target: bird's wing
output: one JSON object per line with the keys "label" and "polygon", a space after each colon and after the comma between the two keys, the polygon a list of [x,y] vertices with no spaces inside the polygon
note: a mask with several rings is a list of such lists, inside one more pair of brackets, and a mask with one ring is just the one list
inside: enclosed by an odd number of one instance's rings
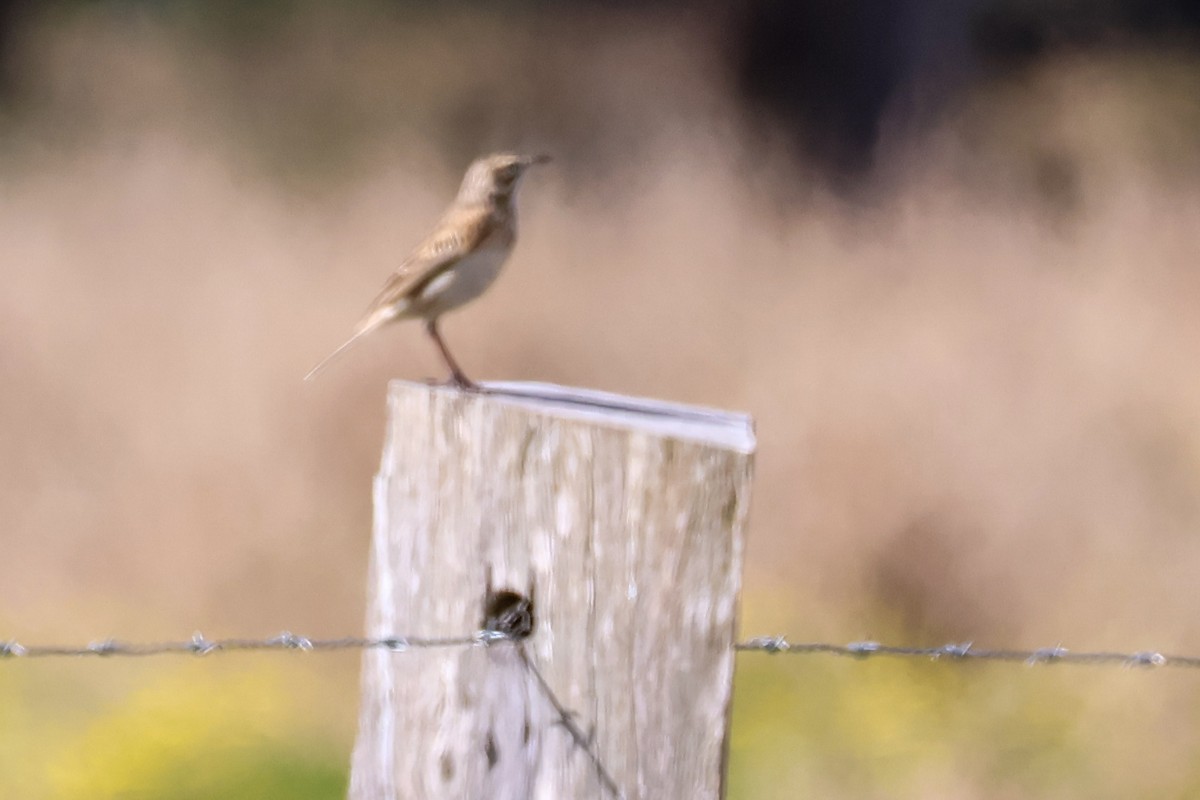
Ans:
{"label": "bird's wing", "polygon": [[400,313],[405,300],[423,288],[466,255],[474,251],[495,230],[495,220],[486,208],[479,206],[453,208],[439,222],[431,233],[417,246],[388,279],[360,322],[357,330],[370,330]]}
{"label": "bird's wing", "polygon": [[497,230],[497,221],[485,208],[478,206],[453,207],[388,279],[384,286],[356,327],[353,336],[306,374],[305,380],[311,380],[330,362],[363,336],[403,313],[406,300],[474,250]]}

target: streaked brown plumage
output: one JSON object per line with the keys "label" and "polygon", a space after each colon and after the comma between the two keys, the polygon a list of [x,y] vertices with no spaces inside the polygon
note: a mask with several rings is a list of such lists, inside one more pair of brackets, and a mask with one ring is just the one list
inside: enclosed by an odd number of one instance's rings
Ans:
{"label": "streaked brown plumage", "polygon": [[468,168],[456,199],[431,232],[401,264],[388,280],[348,340],[311,370],[304,380],[310,380],[331,361],[363,336],[390,322],[421,317],[451,372],[451,382],[463,388],[476,388],[459,367],[449,352],[437,329],[438,317],[479,296],[491,285],[511,251],[516,237],[516,217],[513,200],[521,175],[529,166],[547,161],[545,156],[527,157],[509,153],[500,153],[479,158]]}

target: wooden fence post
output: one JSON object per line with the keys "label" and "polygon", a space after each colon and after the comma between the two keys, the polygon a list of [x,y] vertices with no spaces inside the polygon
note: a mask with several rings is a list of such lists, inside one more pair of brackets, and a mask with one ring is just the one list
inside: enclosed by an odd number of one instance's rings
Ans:
{"label": "wooden fence post", "polygon": [[[488,394],[465,394],[453,389],[393,381],[389,394],[389,426],[376,488],[367,627],[369,636],[414,635],[436,637],[468,634],[482,627],[487,584],[531,599],[536,629],[524,643],[447,649],[373,650],[364,655],[362,704],[349,793],[350,800],[462,798],[566,800],[620,796],[633,800],[715,800],[723,795],[742,559],[755,441],[751,420],[742,415],[543,385],[490,383]],[[566,726],[539,683],[538,673],[572,717]],[[590,735],[585,747],[572,739],[571,726]]]}

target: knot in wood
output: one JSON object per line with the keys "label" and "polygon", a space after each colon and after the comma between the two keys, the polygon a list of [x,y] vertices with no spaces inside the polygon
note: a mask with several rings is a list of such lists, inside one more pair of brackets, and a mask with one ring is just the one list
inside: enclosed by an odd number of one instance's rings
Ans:
{"label": "knot in wood", "polygon": [[532,599],[512,590],[504,589],[493,591],[489,590],[485,601],[484,616],[481,626],[483,630],[499,633],[514,641],[525,639],[533,633],[535,625],[534,605]]}

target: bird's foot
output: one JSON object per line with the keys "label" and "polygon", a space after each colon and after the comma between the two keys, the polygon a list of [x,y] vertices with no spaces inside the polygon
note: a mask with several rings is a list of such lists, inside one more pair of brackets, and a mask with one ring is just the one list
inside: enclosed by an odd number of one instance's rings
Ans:
{"label": "bird's foot", "polygon": [[426,379],[426,383],[431,386],[450,387],[456,388],[462,391],[472,393],[486,393],[487,389],[480,385],[472,381],[464,374],[460,372],[454,372],[448,379],[441,381],[432,378]]}
{"label": "bird's foot", "polygon": [[448,383],[463,391],[473,393],[484,393],[486,390],[480,385],[472,381],[460,372],[452,375]]}

